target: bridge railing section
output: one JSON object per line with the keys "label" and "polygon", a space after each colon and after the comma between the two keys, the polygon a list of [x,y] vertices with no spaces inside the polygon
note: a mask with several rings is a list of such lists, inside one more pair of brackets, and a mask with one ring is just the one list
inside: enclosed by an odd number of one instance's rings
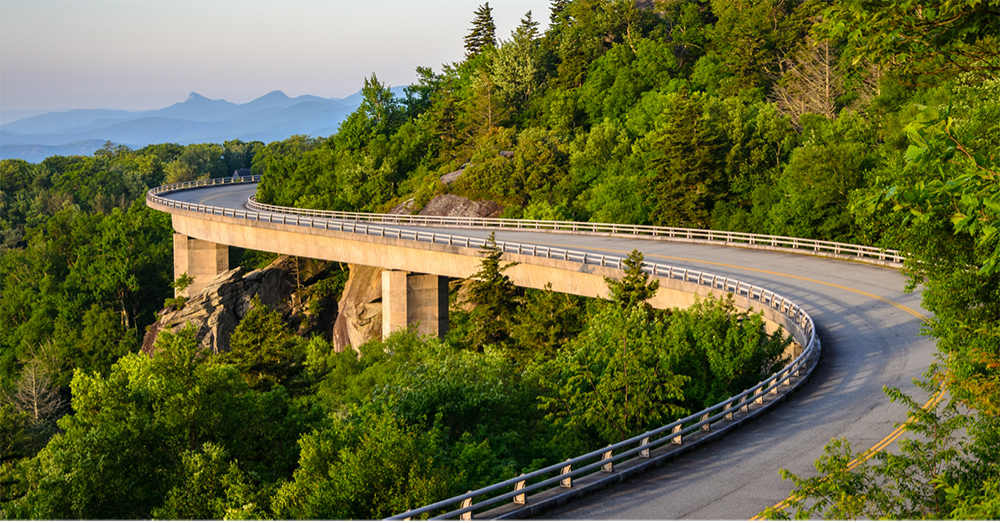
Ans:
{"label": "bridge railing section", "polygon": [[820,253],[850,256],[863,260],[897,263],[902,263],[904,258],[899,251],[845,243],[780,236],[724,231],[639,225],[562,221],[464,217],[450,217],[347,212],[289,208],[260,203],[250,196],[247,206],[253,210],[280,213],[288,213],[332,219],[405,225],[456,227],[502,228],[618,235],[630,235],[693,241],[701,241],[808,250]]}
{"label": "bridge railing section", "polygon": [[[710,429],[712,423],[722,420],[732,420],[735,412],[747,412],[753,403],[762,403],[768,394],[779,394],[779,385],[789,385],[791,378],[810,371],[814,356],[819,356],[820,345],[812,318],[800,306],[776,293],[742,281],[701,271],[647,262],[643,264],[643,271],[661,278],[681,281],[740,296],[782,315],[791,328],[793,337],[803,348],[801,354],[779,371],[757,385],[715,405],[669,424],[609,446],[530,473],[397,515],[389,519],[404,519],[445,510],[457,506],[454,510],[435,515],[433,519],[469,518],[473,512],[505,502],[523,503],[526,494],[546,489],[572,487],[573,478],[595,470],[612,471],[615,464],[634,457],[649,458],[652,450],[669,445],[681,445],[685,435]],[[183,202],[158,196],[164,193],[198,187],[259,181],[259,176],[240,179],[220,179],[178,183],[153,189],[147,194],[147,202],[154,206],[250,220],[472,248],[487,248],[487,239],[388,227],[381,223],[366,222],[397,220],[405,224],[440,225],[430,220],[442,220],[455,225],[466,223],[489,227],[498,220],[455,218],[417,217],[401,215],[373,215],[290,209],[256,204],[258,210],[245,210]],[[584,264],[624,269],[624,258],[552,247],[501,241],[496,245],[502,252],[570,261]],[[613,226],[605,224],[575,224],[571,222],[531,222],[555,230],[573,226]],[[638,226],[616,226],[627,232]],[[509,224],[523,222],[519,220],[500,220]],[[488,497],[473,504],[473,498]]]}
{"label": "bridge railing section", "polygon": [[[845,243],[791,237],[724,231],[639,225],[543,220],[523,220],[492,218],[450,217],[346,212],[304,209],[275,206],[258,202],[252,195],[246,206],[255,211],[384,224],[456,227],[499,228],[619,235],[631,235],[687,241],[699,241],[812,251],[816,253],[850,256],[862,261],[873,261],[900,264],[906,259],[899,251]],[[247,177],[219,178],[171,184],[151,189],[149,194],[154,195],[180,190],[238,183],[255,183],[260,181],[261,175]]]}
{"label": "bridge railing section", "polygon": [[167,193],[181,190],[208,187],[211,186],[256,183],[260,182],[262,177],[259,174],[254,176],[214,178],[182,182],[160,186],[153,188],[148,191],[147,200],[149,200],[149,195],[154,195]]}

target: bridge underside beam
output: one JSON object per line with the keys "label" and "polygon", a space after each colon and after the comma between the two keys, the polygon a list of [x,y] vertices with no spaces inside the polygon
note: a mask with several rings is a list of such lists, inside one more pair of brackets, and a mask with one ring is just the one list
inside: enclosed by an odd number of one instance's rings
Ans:
{"label": "bridge underside beam", "polygon": [[431,335],[442,337],[447,333],[449,327],[448,308],[448,277],[426,274],[412,274],[405,271],[383,270],[382,275],[383,338],[391,333],[415,325],[419,335]]}
{"label": "bridge underside beam", "polygon": [[229,255],[228,246],[211,242],[195,239],[179,233],[174,233],[174,280],[178,279],[184,273],[193,278],[193,282],[182,292],[175,291],[175,296],[194,296],[201,292],[205,285],[215,277],[229,269]]}
{"label": "bridge underside beam", "polygon": [[[388,237],[370,236],[267,222],[255,222],[248,226],[245,220],[222,216],[206,216],[186,211],[171,211],[174,229],[229,245],[319,259],[428,274],[433,273],[452,278],[468,278],[479,270],[481,256],[477,248],[422,243]],[[502,260],[519,262],[506,273],[516,286],[541,290],[550,282],[554,291],[588,297],[607,297],[606,277],[621,278],[619,270],[557,259],[505,253]],[[696,283],[677,279],[660,277],[660,289],[650,303],[656,310],[672,307],[687,308],[694,304],[697,295],[727,296],[728,292],[720,289],[710,290]],[[761,311],[771,332],[781,325],[788,332],[796,332],[790,321],[775,310],[743,296],[735,295],[734,299],[737,309]]]}

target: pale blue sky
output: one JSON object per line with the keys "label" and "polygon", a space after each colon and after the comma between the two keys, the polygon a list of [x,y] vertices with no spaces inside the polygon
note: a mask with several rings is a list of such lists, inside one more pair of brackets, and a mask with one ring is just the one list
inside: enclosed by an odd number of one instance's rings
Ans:
{"label": "pale blue sky", "polygon": [[[184,100],[190,92],[242,104],[276,89],[294,97],[305,94],[341,98],[360,90],[364,78],[375,71],[380,81],[396,86],[414,82],[416,66],[429,66],[440,72],[441,65],[463,59],[463,37],[468,33],[474,12],[483,0],[366,0],[0,0],[0,109],[7,111],[83,108],[156,109]],[[528,10],[546,28],[549,15],[550,0],[493,0],[491,4],[499,38],[506,40]]]}

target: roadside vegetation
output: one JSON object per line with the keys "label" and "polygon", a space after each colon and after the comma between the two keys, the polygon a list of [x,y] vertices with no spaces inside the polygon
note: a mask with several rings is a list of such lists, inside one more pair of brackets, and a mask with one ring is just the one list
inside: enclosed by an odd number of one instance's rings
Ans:
{"label": "roadside vegetation", "polygon": [[[770,517],[1000,518],[1000,271],[1000,41],[1000,1],[926,2],[732,0],[641,2],[626,0],[553,0],[544,33],[529,13],[512,35],[495,35],[488,3],[474,13],[464,60],[435,69],[418,67],[419,80],[399,99],[374,74],[364,82],[364,102],[331,137],[294,137],[274,143],[162,144],[135,150],[111,144],[87,157],[51,157],[38,164],[4,159],[0,171],[0,515],[14,519],[380,518],[553,463],[671,421],[751,386],[776,368],[788,338],[765,334],[760,317],[738,313],[723,295],[685,310],[653,311],[644,303],[657,289],[634,270],[614,283],[610,301],[513,288],[495,251],[484,250],[481,271],[443,341],[402,332],[343,353],[333,353],[328,339],[296,337],[273,311],[256,305],[235,331],[230,354],[201,354],[192,331],[161,335],[153,358],[138,352],[143,333],[172,292],[172,233],[169,216],[144,207],[145,190],[164,183],[230,175],[243,167],[263,176],[257,195],[265,203],[331,210],[383,212],[410,198],[415,210],[444,192],[499,202],[505,217],[700,227],[851,242],[903,250],[912,286],[922,285],[928,332],[938,343],[940,360],[924,377],[928,393],[946,389],[945,399],[929,409],[893,390],[890,396],[913,407],[915,439],[848,470],[856,451],[834,441],[818,464],[822,479],[793,478],[801,489],[790,513],[771,510]],[[463,174],[448,186],[439,178],[460,169]],[[268,257],[247,252],[243,263],[257,264]]]}

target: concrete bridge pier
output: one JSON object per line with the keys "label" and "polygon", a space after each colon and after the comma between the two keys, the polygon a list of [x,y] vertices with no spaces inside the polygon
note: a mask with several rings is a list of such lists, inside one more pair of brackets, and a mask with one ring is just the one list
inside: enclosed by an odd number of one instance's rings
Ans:
{"label": "concrete bridge pier", "polygon": [[178,279],[182,274],[186,273],[195,280],[182,292],[175,291],[175,297],[182,296],[194,296],[201,292],[205,285],[215,277],[229,269],[229,251],[226,245],[191,238],[183,234],[175,233],[173,237],[174,251],[174,280]]}
{"label": "concrete bridge pier", "polygon": [[395,270],[383,270],[382,275],[382,317],[383,321],[382,332],[384,338],[393,332],[416,324],[418,335],[434,335],[442,338],[449,329],[448,306],[448,277],[428,274],[416,274]]}

